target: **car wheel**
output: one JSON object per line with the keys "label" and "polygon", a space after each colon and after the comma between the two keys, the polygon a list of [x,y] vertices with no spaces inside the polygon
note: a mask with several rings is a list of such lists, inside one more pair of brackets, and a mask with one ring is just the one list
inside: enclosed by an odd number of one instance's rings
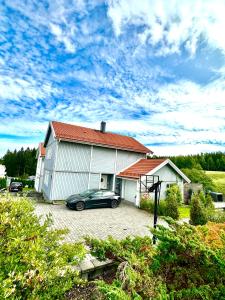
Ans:
{"label": "car wheel", "polygon": [[114,208],[118,207],[118,201],[115,199],[114,198],[111,202],[111,208]]}
{"label": "car wheel", "polygon": [[77,203],[76,203],[75,207],[77,211],[82,211],[84,208],[84,202],[79,202]]}

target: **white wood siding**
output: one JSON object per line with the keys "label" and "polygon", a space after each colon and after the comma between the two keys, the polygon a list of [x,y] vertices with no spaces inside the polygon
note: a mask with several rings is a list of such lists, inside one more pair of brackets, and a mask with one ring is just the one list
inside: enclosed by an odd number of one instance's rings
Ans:
{"label": "white wood siding", "polygon": [[35,182],[35,189],[37,192],[41,192],[42,190],[43,181],[44,165],[44,157],[39,157],[37,163],[36,173]]}
{"label": "white wood siding", "polygon": [[89,175],[88,173],[79,173],[59,172],[55,172],[54,175],[54,182],[52,186],[52,190],[50,198],[50,200],[63,200],[70,196],[70,195],[75,194],[82,192],[87,189],[88,185],[88,181]]}
{"label": "white wood siding", "polygon": [[54,140],[52,133],[51,132],[48,143],[46,147],[46,153],[44,165],[44,169],[52,171],[54,167],[56,152],[57,146],[57,142],[58,141]]}
{"label": "white wood siding", "polygon": [[87,145],[78,144],[65,142],[59,142],[58,145],[58,151],[57,158],[58,156],[57,162],[55,166],[55,170],[66,172],[64,171],[85,172],[89,172],[91,153],[91,146]]}
{"label": "white wood siding", "polygon": [[100,174],[90,174],[90,178],[89,189],[96,188],[98,189],[99,188],[100,178]]}
{"label": "white wood siding", "polygon": [[45,199],[50,200],[52,199],[50,197],[52,185],[52,171],[47,170],[45,169],[44,171],[43,178],[42,191]]}
{"label": "white wood siding", "polygon": [[[45,160],[44,171],[46,174],[46,181],[44,176],[43,190],[45,197],[49,200],[61,200],[65,199],[72,194],[81,192],[89,188],[99,188],[100,182],[100,174],[112,174],[116,175],[120,170],[125,168],[139,159],[146,156],[145,155],[132,152],[106,148],[77,143],[73,143],[61,141],[55,141],[51,133],[46,150],[46,156]],[[50,179],[47,179],[48,175]]]}
{"label": "white wood siding", "polygon": [[129,166],[133,163],[140,159],[141,158],[145,158],[145,154],[141,154],[127,151],[118,150],[117,153],[116,174],[117,173],[118,173],[122,170]]}
{"label": "white wood siding", "polygon": [[183,180],[181,176],[169,166],[167,165],[166,165],[154,173],[154,175],[158,175],[160,180],[162,180],[161,188],[160,199],[165,199],[166,195],[166,191],[168,183],[169,184],[173,184],[177,183],[180,188],[182,196],[183,194]]}
{"label": "white wood siding", "polygon": [[116,154],[116,150],[114,149],[110,149],[99,147],[95,147],[94,145],[93,150],[91,167],[91,170],[92,172],[109,174],[114,174],[115,172],[115,166]]}

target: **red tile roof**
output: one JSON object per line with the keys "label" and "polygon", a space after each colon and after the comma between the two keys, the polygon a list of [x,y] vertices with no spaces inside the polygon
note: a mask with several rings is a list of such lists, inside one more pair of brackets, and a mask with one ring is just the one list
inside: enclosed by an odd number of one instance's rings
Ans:
{"label": "red tile roof", "polygon": [[131,137],[108,132],[103,133],[99,130],[96,130],[79,126],[69,124],[53,121],[52,120],[52,124],[55,134],[56,138],[59,139],[77,142],[83,142],[89,144],[93,144],[119,149],[141,153],[151,153],[153,152],[142,144],[138,142],[138,141]]}
{"label": "red tile roof", "polygon": [[141,159],[137,162],[131,166],[119,173],[118,176],[121,177],[132,178],[136,179],[140,177],[140,175],[144,175],[148,173],[164,162],[164,161],[168,159],[163,158],[165,159]]}
{"label": "red tile roof", "polygon": [[46,150],[44,146],[44,143],[39,143],[39,154],[41,157],[45,157],[46,153]]}

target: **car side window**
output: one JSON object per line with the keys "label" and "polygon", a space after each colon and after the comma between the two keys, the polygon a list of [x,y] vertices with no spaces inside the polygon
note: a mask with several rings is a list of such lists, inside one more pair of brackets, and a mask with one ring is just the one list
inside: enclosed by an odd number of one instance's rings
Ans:
{"label": "car side window", "polygon": [[103,192],[101,191],[99,191],[93,194],[93,198],[99,198],[103,196]]}
{"label": "car side window", "polygon": [[103,196],[105,197],[108,197],[113,196],[113,193],[109,191],[105,191],[107,192],[103,192]]}

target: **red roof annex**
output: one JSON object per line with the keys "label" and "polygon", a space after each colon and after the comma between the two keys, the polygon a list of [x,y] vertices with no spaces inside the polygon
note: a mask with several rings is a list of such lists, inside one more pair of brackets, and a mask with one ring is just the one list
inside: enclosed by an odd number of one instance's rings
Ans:
{"label": "red roof annex", "polygon": [[164,158],[165,159],[141,159],[137,162],[121,172],[116,176],[122,177],[138,179],[141,176],[139,175],[144,175],[148,173],[164,162],[164,161],[168,159]]}
{"label": "red roof annex", "polygon": [[44,146],[44,143],[39,143],[39,154],[41,157],[45,157],[46,153],[46,150]]}
{"label": "red roof annex", "polygon": [[112,148],[121,149],[141,153],[151,153],[153,152],[133,138],[131,137],[108,132],[101,132],[101,131],[75,125],[52,121],[52,127],[53,127],[56,139],[61,139],[65,141],[83,142],[89,144],[94,144],[102,146],[106,146]]}

